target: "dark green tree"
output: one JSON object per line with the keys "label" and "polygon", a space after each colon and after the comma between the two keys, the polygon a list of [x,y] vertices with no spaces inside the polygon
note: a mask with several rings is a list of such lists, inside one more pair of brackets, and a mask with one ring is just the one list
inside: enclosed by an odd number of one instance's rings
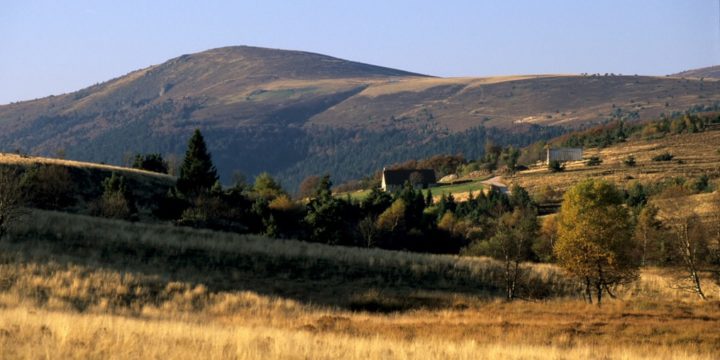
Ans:
{"label": "dark green tree", "polygon": [[216,169],[212,162],[211,155],[208,151],[205,141],[199,129],[196,129],[188,144],[186,154],[180,169],[180,175],[177,182],[178,191],[187,197],[193,197],[209,190],[219,180]]}
{"label": "dark green tree", "polygon": [[343,225],[345,222],[342,215],[343,211],[343,204],[342,200],[334,198],[331,191],[332,184],[329,175],[325,175],[321,179],[316,189],[314,196],[307,205],[307,213],[305,217],[305,222],[308,226],[311,241],[333,244],[339,243],[343,241]]}
{"label": "dark green tree", "polygon": [[534,208],[534,204],[528,192],[524,188],[517,184],[513,184],[510,189],[510,194],[509,198],[510,204],[513,208]]}
{"label": "dark green tree", "polygon": [[425,200],[425,203],[426,207],[429,207],[433,205],[434,204],[433,195],[431,189],[428,189],[427,192]]}
{"label": "dark green tree", "polygon": [[145,170],[154,172],[167,174],[169,167],[168,162],[164,160],[161,154],[157,153],[151,154],[136,154],[132,164],[133,168]]}
{"label": "dark green tree", "polygon": [[377,187],[372,187],[370,194],[366,198],[362,200],[361,207],[365,212],[374,217],[376,217],[386,210],[389,206],[390,207],[393,201],[391,196]]}
{"label": "dark green tree", "polygon": [[561,172],[565,170],[565,165],[561,162],[557,160],[551,160],[548,164],[548,169],[552,172]]}
{"label": "dark green tree", "polygon": [[502,155],[502,159],[505,163],[510,171],[514,173],[516,169],[519,158],[521,154],[519,149],[510,146],[504,150]]}

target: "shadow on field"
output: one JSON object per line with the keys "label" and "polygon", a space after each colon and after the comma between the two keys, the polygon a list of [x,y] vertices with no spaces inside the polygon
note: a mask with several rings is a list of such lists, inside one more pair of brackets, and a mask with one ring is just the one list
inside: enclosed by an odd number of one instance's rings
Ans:
{"label": "shadow on field", "polygon": [[[460,260],[455,257],[412,254],[397,252],[337,247],[293,241],[286,241],[157,225],[136,224],[49,212],[34,212],[33,218],[16,227],[8,240],[0,242],[0,252],[7,254],[4,263],[35,264],[39,268],[34,271],[53,273],[79,267],[80,277],[95,272],[131,275],[133,280],[129,285],[142,293],[142,300],[159,306],[170,298],[169,284],[179,282],[194,287],[201,286],[210,294],[249,291],[262,295],[292,299],[302,303],[361,311],[388,313],[421,308],[432,309],[465,306],[459,297],[502,297],[499,266],[488,260]],[[548,297],[571,291],[570,286],[544,274],[536,280],[533,297]],[[135,300],[125,299],[129,304]]]}

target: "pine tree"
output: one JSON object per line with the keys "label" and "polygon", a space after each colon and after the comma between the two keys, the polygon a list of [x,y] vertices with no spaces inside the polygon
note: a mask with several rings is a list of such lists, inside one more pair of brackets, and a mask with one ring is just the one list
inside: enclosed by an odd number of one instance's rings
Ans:
{"label": "pine tree", "polygon": [[325,175],[321,179],[315,191],[314,196],[307,205],[307,213],[304,220],[308,226],[311,240],[316,242],[320,242],[330,244],[337,244],[343,241],[343,225],[345,222],[343,218],[343,205],[342,201],[333,197],[331,189],[332,185],[329,175]]}
{"label": "pine tree", "polygon": [[210,189],[218,180],[217,170],[213,164],[203,137],[199,129],[196,129],[193,135],[189,141],[187,150],[180,171],[180,175],[177,184],[178,190],[187,197],[195,196]]}
{"label": "pine tree", "polygon": [[433,195],[431,189],[428,189],[427,192],[425,200],[425,203],[426,207],[429,207],[433,205],[434,204]]}

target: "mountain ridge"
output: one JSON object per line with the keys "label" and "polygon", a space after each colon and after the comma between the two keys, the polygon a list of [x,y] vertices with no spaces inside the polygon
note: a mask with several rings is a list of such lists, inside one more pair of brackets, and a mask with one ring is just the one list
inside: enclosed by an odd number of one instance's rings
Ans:
{"label": "mountain ridge", "polygon": [[672,75],[670,76],[679,77],[704,78],[720,79],[720,65],[716,65],[707,67],[700,68],[687,70]]}
{"label": "mountain ridge", "polygon": [[180,56],[71,93],[0,106],[0,151],[17,151],[49,156],[62,149],[72,159],[119,164],[133,152],[158,152],[178,158],[182,155],[187,137],[196,128],[203,130],[224,181],[229,181],[236,169],[250,176],[268,170],[292,186],[309,174],[331,172],[336,180],[351,179],[387,163],[439,152],[462,153],[469,157],[481,154],[485,140],[520,145],[559,133],[562,129],[590,126],[618,119],[631,121],[684,111],[693,106],[713,106],[720,101],[720,81],[638,76],[560,75],[528,75],[482,78],[440,78],[306,52],[252,47],[225,47]]}

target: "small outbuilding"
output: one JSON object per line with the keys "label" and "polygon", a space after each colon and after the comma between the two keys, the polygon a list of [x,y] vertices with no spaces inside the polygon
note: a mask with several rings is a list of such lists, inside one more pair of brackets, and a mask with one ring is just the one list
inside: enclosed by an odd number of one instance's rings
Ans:
{"label": "small outbuilding", "polygon": [[384,168],[382,173],[381,190],[388,192],[392,192],[401,188],[406,182],[410,182],[415,188],[427,188],[436,185],[436,176],[434,170],[430,169],[386,169]]}
{"label": "small outbuilding", "polygon": [[571,161],[577,161],[582,160],[583,154],[583,148],[557,148],[553,149],[551,148],[547,148],[546,164],[548,164],[552,161],[558,161],[562,162]]}

